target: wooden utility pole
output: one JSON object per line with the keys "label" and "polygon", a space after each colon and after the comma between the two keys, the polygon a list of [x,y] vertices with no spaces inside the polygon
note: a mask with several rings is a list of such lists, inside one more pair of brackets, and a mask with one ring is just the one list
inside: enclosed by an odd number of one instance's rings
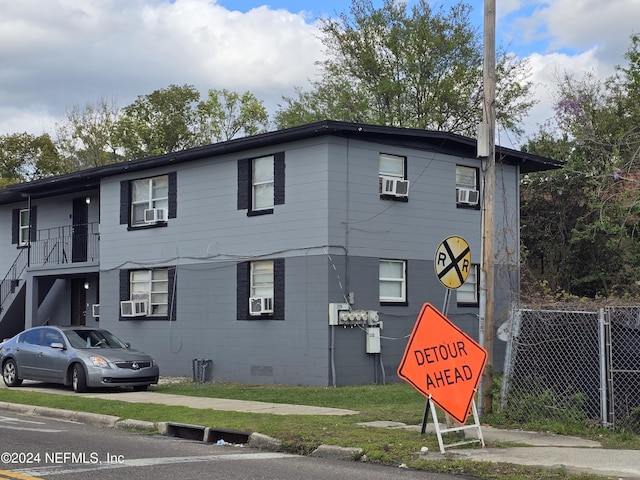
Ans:
{"label": "wooden utility pole", "polygon": [[483,191],[482,214],[482,257],[481,280],[480,324],[480,336],[484,347],[488,354],[482,382],[481,415],[492,412],[493,370],[494,293],[494,282],[495,186],[495,126],[496,122],[495,103],[496,77],[495,42],[495,31],[496,13],[495,0],[484,0],[484,51],[483,74],[484,101],[483,106],[483,122],[482,135],[478,135],[479,150],[478,155],[483,157],[482,166]]}

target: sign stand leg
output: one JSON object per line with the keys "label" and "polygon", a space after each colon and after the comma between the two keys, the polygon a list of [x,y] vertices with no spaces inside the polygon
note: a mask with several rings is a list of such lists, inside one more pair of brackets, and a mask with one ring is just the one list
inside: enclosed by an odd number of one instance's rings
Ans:
{"label": "sign stand leg", "polygon": [[431,396],[430,395],[427,399],[423,416],[423,418],[421,430],[421,434],[425,434],[428,421],[429,410],[431,403],[431,399],[430,401]]}
{"label": "sign stand leg", "polygon": [[[435,405],[431,400],[431,395],[428,396],[427,403],[427,407],[430,407],[432,416],[434,423],[441,454],[445,454],[445,448],[449,448],[474,443],[480,443],[483,449],[485,444],[477,411],[475,400],[472,400],[471,404],[474,423],[470,425],[465,425],[457,427],[441,429],[437,416],[437,413]],[[442,438],[442,434],[452,432],[461,431],[474,428],[477,429],[477,439],[471,439],[445,445]],[[422,433],[424,434],[426,430],[426,423],[428,412],[425,412],[422,429]]]}

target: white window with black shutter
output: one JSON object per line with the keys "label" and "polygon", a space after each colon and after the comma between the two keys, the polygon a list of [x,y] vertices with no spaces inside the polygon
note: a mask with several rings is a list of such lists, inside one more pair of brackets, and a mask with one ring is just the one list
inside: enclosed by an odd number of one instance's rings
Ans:
{"label": "white window with black shutter", "polygon": [[175,267],[164,267],[160,268],[127,270],[120,270],[120,319],[130,319],[127,317],[155,320],[175,320],[176,306]]}
{"label": "white window with black shutter", "polygon": [[176,218],[177,210],[177,175],[175,171],[168,174],[121,182],[120,223],[133,228],[167,226],[169,219]]}
{"label": "white window with black shutter", "polygon": [[285,259],[274,259],[272,260],[259,260],[239,263],[237,267],[237,320],[259,320],[263,319],[274,320],[284,320]]}
{"label": "white window with black shutter", "polygon": [[274,206],[285,204],[285,155],[283,151],[270,155],[238,160],[238,175],[237,210],[246,210],[248,216],[254,216],[274,213]]}

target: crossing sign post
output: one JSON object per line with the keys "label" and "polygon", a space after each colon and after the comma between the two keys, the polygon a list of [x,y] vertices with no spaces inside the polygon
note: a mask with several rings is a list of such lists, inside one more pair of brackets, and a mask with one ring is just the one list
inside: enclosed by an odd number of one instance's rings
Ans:
{"label": "crossing sign post", "polygon": [[414,326],[398,369],[398,375],[459,423],[465,425],[471,410],[474,396],[487,359],[488,352],[429,303],[425,303]]}

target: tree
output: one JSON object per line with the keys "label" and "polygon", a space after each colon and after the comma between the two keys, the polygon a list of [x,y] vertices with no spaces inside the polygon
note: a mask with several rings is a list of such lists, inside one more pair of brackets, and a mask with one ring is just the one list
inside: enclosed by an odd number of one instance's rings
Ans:
{"label": "tree", "polygon": [[196,106],[201,96],[194,86],[187,85],[179,86],[171,85],[168,87],[157,90],[148,95],[140,96],[131,105],[125,106],[117,126],[118,145],[123,148],[123,155],[125,159],[132,159],[173,152],[200,145],[198,134],[198,122]]}
{"label": "tree", "polygon": [[200,118],[200,129],[204,143],[226,141],[240,135],[245,136],[254,135],[267,129],[269,122],[269,116],[262,102],[257,99],[252,93],[246,92],[242,94],[225,90],[212,90],[208,92],[208,98],[198,104],[198,111]]}
{"label": "tree", "polygon": [[[384,0],[382,7],[374,8],[372,0],[353,0],[349,12],[341,14],[339,18],[321,20],[322,41],[326,49],[327,59],[320,64],[321,78],[311,84],[311,91],[296,90],[297,97],[286,97],[274,119],[280,128],[322,118],[404,127],[424,128],[448,131],[475,136],[477,125],[482,119],[482,63],[483,53],[480,34],[469,22],[470,6],[462,3],[453,6],[447,12],[442,8],[434,12],[426,0],[418,0],[410,10],[405,2]],[[522,79],[526,77],[526,65],[510,56],[502,55],[497,68],[497,119],[504,128],[519,132],[518,123],[534,103],[530,98],[530,84]]]}
{"label": "tree", "polygon": [[117,162],[122,158],[118,153],[118,146],[116,136],[116,128],[120,115],[120,111],[115,102],[102,99],[95,104],[88,103],[83,109],[76,105],[70,108],[67,113],[66,123],[58,125],[56,144],[61,152],[65,155],[74,166],[74,170],[100,166]]}
{"label": "tree", "polygon": [[35,136],[27,133],[15,134],[0,136],[0,189],[10,184],[23,182],[58,174],[67,173],[71,170],[70,166],[61,159],[51,139],[48,135]]}
{"label": "tree", "polygon": [[638,108],[640,100],[640,85],[637,81],[640,71],[639,38],[633,35],[631,46],[626,56],[629,61],[628,67],[618,67],[616,75],[602,81],[587,73],[581,80],[565,74],[558,82],[555,119],[541,130],[525,147],[530,152],[565,160],[565,167],[559,171],[530,175],[523,180],[521,206],[521,237],[526,253],[523,271],[531,272],[536,280],[544,282],[554,290],[585,297],[624,295],[638,295],[640,291],[640,244],[638,240],[637,223],[640,218],[640,135]]}

